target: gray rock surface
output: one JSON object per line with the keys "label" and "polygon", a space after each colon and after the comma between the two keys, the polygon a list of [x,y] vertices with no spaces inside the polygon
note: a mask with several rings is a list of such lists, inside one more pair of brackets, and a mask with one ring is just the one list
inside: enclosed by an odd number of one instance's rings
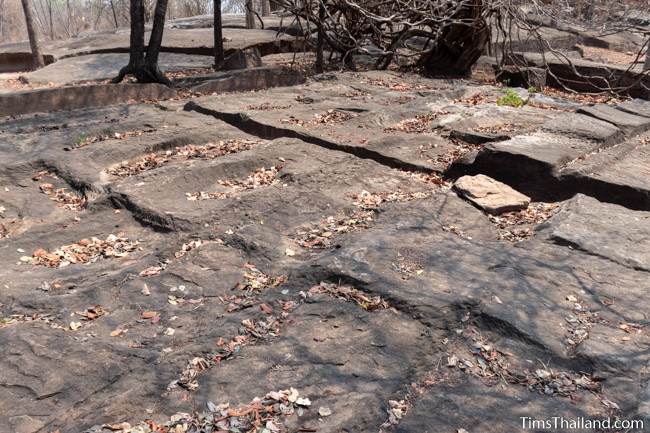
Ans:
{"label": "gray rock surface", "polygon": [[[261,407],[253,399],[275,396],[293,413],[259,413],[288,431],[488,431],[518,431],[518,416],[617,416],[627,419],[647,416],[648,317],[647,210],[640,200],[648,160],[646,134],[620,136],[621,141],[608,143],[535,130],[560,112],[540,109],[503,110],[495,104],[499,88],[385,72],[324,74],[297,86],[242,93],[176,97],[172,99],[0,118],[0,345],[0,432],[101,432],[104,423],[128,432],[125,422],[147,433],[146,420],[171,427],[175,420],[213,425],[215,417],[246,424]],[[533,201],[527,209],[493,217],[455,195],[445,177],[457,159],[477,154],[464,169],[479,170],[489,156],[499,169],[546,188],[548,202]],[[451,141],[447,136],[456,128],[496,127],[495,113],[501,113],[527,132],[508,141],[481,146]],[[555,184],[571,173],[572,188],[570,201]],[[633,190],[631,181],[638,182],[624,207],[610,203]],[[591,198],[596,175],[605,201]],[[222,414],[219,405],[228,403],[233,412]]]}
{"label": "gray rock surface", "polygon": [[624,265],[641,270],[650,271],[650,217],[647,212],[632,211],[615,205],[601,203],[592,198],[579,194],[568,202],[559,213],[546,223],[545,228],[541,230],[540,235],[546,236],[551,240],[560,244],[565,244],[597,256],[601,256]]}
{"label": "gray rock surface", "polygon": [[570,113],[548,122],[543,126],[542,130],[567,137],[611,144],[618,142],[621,138],[621,131],[616,125],[601,119],[594,118],[594,116],[586,116],[580,113],[576,114]]}
{"label": "gray rock surface", "polygon": [[[643,116],[647,106],[637,101],[631,101],[618,107],[598,105],[580,108],[581,113],[567,114],[545,123],[540,130],[530,134],[514,137],[510,140],[489,143],[470,160],[458,160],[458,165],[449,171],[455,177],[464,174],[483,173],[501,181],[505,181],[531,197],[543,200],[550,196],[568,198],[578,193],[588,194],[602,201],[620,204],[632,209],[643,210],[650,209],[650,186],[648,182],[647,155],[648,151],[647,118]],[[599,118],[609,119],[612,123]]]}
{"label": "gray rock surface", "polygon": [[578,113],[583,113],[595,118],[608,122],[615,125],[630,134],[637,134],[642,133],[650,129],[650,119],[632,114],[607,105],[597,105],[590,107],[585,107],[578,110]]}
{"label": "gray rock surface", "polygon": [[[62,59],[41,69],[25,74],[29,82],[40,83],[68,84],[86,80],[102,80],[115,77],[121,68],[128,63],[129,53],[100,53]],[[167,72],[203,68],[210,68],[214,62],[214,58],[210,56],[203,56],[162,52],[160,56],[160,69]]]}

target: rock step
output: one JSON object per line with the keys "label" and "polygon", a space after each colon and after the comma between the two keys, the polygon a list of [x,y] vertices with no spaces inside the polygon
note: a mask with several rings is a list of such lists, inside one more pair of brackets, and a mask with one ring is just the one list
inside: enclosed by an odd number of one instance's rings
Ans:
{"label": "rock step", "polygon": [[291,86],[302,84],[307,80],[304,74],[296,70],[286,68],[262,67],[244,69],[202,77],[193,77],[187,84],[198,81],[201,82],[190,88],[194,92],[208,93],[217,92],[221,93],[230,92],[237,92],[259,90],[274,87],[280,87]]}
{"label": "rock step", "polygon": [[599,105],[579,109],[577,113],[568,114],[545,124],[536,132],[530,135],[518,136],[506,141],[489,143],[472,158],[459,161],[448,170],[447,176],[453,178],[466,174],[484,174],[506,183],[537,200],[563,200],[580,193],[595,197],[602,201],[618,204],[637,210],[650,210],[650,188],[649,175],[650,160],[649,139],[642,134],[650,130],[650,102],[635,100],[617,106]]}
{"label": "rock step", "polygon": [[42,89],[0,95],[0,116],[15,116],[30,113],[74,110],[80,108],[97,107],[126,103],[131,100],[142,101],[147,100],[170,99],[177,95],[176,91],[159,84],[100,84],[94,85],[74,87]]}
{"label": "rock step", "polygon": [[592,198],[579,194],[566,203],[554,218],[539,227],[538,236],[560,245],[567,245],[594,256],[602,257],[613,262],[638,270],[650,272],[650,239],[646,236],[650,229],[650,213],[640,211],[633,211],[613,205],[600,202]]}
{"label": "rock step", "polygon": [[621,129],[626,133],[636,135],[644,132],[650,129],[650,118],[645,117],[630,113],[629,111],[631,107],[625,111],[609,105],[595,105],[595,106],[580,108],[577,113],[582,113],[610,123]]}

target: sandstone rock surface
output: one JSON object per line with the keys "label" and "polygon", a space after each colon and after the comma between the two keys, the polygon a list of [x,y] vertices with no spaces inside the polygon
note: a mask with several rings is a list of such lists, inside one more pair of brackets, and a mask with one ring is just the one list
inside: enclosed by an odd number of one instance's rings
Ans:
{"label": "sandstone rock surface", "polygon": [[[261,417],[286,431],[359,432],[521,431],[518,416],[617,417],[633,420],[647,415],[650,335],[648,261],[648,132],[622,129],[585,113],[563,125],[572,137],[547,128],[551,121],[569,114],[530,106],[511,110],[495,105],[502,89],[466,81],[440,80],[391,72],[323,73],[294,86],[225,94],[180,94],[171,98],[0,118],[0,347],[0,432],[105,433],[105,425],[122,433],[147,432],[191,424],[207,431],[247,431]],[[479,174],[491,177],[534,197],[526,209],[494,215],[481,211],[452,191],[452,178]],[[506,141],[474,144],[449,138],[455,130],[510,136]],[[578,119],[604,127],[592,133]],[[624,109],[646,111],[637,101]]]}

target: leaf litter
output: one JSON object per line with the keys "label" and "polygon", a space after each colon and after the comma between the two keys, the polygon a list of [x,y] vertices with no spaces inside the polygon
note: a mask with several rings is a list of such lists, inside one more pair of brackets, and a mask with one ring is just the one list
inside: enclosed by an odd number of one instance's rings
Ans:
{"label": "leaf litter", "polygon": [[327,248],[332,246],[333,236],[351,232],[356,230],[368,228],[373,220],[375,212],[371,210],[360,210],[358,209],[349,214],[342,212],[334,216],[330,216],[322,220],[317,224],[311,226],[304,229],[299,229],[293,236],[298,242],[301,247],[308,248]]}
{"label": "leaf litter", "polygon": [[64,327],[54,322],[55,318],[52,314],[38,313],[33,313],[31,314],[11,314],[6,316],[0,315],[0,329],[16,324],[20,323],[31,322],[42,322],[48,325],[52,328],[57,329],[65,329]]}
{"label": "leaf litter", "polygon": [[79,137],[73,146],[64,148],[64,150],[70,150],[82,148],[95,143],[110,140],[122,140],[127,138],[139,136],[156,131],[153,127],[148,129],[119,132],[105,131],[98,135],[89,136],[84,134]]}
{"label": "leaf litter", "polygon": [[151,153],[143,157],[132,161],[128,161],[108,170],[110,174],[121,177],[133,176],[146,171],[151,170],[174,161],[184,161],[194,159],[208,160],[231,154],[237,153],[249,150],[261,143],[261,141],[255,140],[232,139],[203,145],[196,145],[192,144],[157,153]]}
{"label": "leaf litter", "polygon": [[270,288],[275,288],[287,281],[287,277],[283,275],[273,277],[266,274],[261,271],[254,265],[248,262],[244,266],[245,270],[243,280],[236,285],[232,290],[240,293],[233,295],[228,295],[220,297],[221,303],[229,303],[225,311],[232,312],[251,307],[255,304],[257,295],[265,291]]}
{"label": "leaf litter", "polygon": [[[129,423],[104,424],[96,427],[105,428],[120,433],[194,433],[205,432],[270,433],[285,433],[289,431],[284,420],[295,415],[299,417],[310,408],[312,403],[309,398],[301,396],[298,390],[293,388],[283,390],[272,391],[261,397],[255,397],[250,403],[232,408],[229,403],[216,404],[210,401],[205,404],[207,410],[191,414],[185,413],[177,413],[171,416],[169,420],[163,424],[158,424],[150,420],[146,420],[132,427]],[[91,428],[84,433],[93,433],[99,430]]]}
{"label": "leaf litter", "polygon": [[[83,195],[73,192],[66,191],[66,188],[58,188],[52,183],[47,182],[39,184],[39,190],[50,198],[50,200],[54,201],[61,207],[74,211],[80,211],[86,208],[87,204],[87,198]],[[32,177],[32,180],[37,181],[41,181],[44,177],[48,177],[54,180],[58,180],[59,178],[56,174],[44,169]]]}
{"label": "leaf litter", "polygon": [[[183,244],[179,250],[174,253],[174,258],[179,259],[183,257],[191,251],[195,250],[209,243],[220,243],[222,240],[207,241],[199,239],[195,239]],[[152,266],[150,266],[142,270],[139,274],[140,277],[149,277],[159,275],[162,271],[166,269],[167,265],[172,261],[169,258],[164,261]]]}
{"label": "leaf litter", "polygon": [[352,119],[356,117],[356,115],[344,110],[334,109],[330,109],[323,113],[315,113],[312,119],[308,120],[307,121],[290,116],[289,118],[281,119],[281,123],[285,123],[300,126],[304,126],[313,125],[313,126],[329,124],[342,123]]}
{"label": "leaf litter", "polygon": [[368,77],[359,75],[357,77],[361,83],[385,88],[394,91],[400,92],[404,92],[416,90],[429,90],[433,89],[429,86],[424,84],[411,84],[403,81],[399,81],[395,79],[387,79]]}
{"label": "leaf litter", "polygon": [[566,299],[572,306],[571,311],[565,318],[566,324],[566,336],[565,341],[571,350],[574,350],[589,337],[589,332],[595,323],[604,323],[597,312],[592,311],[591,309],[584,305],[584,301],[573,295],[569,295]]}
{"label": "leaf litter", "polygon": [[[441,155],[438,155],[432,158],[428,158],[427,161],[432,164],[439,164],[443,170],[447,170],[452,164],[464,156],[474,151],[480,150],[484,146],[467,143],[454,139],[449,139],[454,145],[453,149]],[[427,157],[426,153],[428,149],[422,146],[420,148],[420,152],[422,159]]]}
{"label": "leaf litter", "polygon": [[399,191],[382,191],[374,193],[364,190],[359,193],[349,194],[348,197],[352,200],[352,204],[357,208],[351,211],[341,211],[322,220],[318,223],[305,226],[297,230],[291,235],[301,247],[309,249],[314,248],[320,249],[332,247],[335,236],[369,228],[373,221],[381,205],[388,203],[406,202],[414,200],[426,199],[434,194],[439,187],[446,186],[446,182],[436,173],[428,174],[406,172],[404,173],[412,179],[434,188],[411,192]]}
{"label": "leaf litter", "polygon": [[[281,312],[275,316],[272,311],[262,311],[264,316],[256,319],[252,318],[242,320],[237,335],[229,339],[219,338],[216,343],[217,349],[203,355],[192,358],[180,374],[179,378],[171,382],[168,386],[168,391],[181,387],[190,391],[194,391],[199,388],[198,378],[200,374],[224,361],[229,360],[239,355],[243,347],[260,342],[270,340],[280,335],[282,328],[292,311],[304,300],[318,294],[323,294],[354,303],[363,309],[370,312],[380,310],[391,309],[390,304],[379,296],[371,296],[353,287],[322,282],[318,285],[313,287],[306,292],[301,292],[299,301],[279,301],[281,308]],[[237,289],[249,292],[259,292],[270,287],[276,287],[285,281],[285,277],[271,278],[260,272],[252,265],[248,265],[244,283],[238,284]]]}
{"label": "leaf litter", "polygon": [[199,388],[198,376],[203,372],[217,365],[238,355],[243,347],[259,341],[264,341],[276,337],[281,331],[281,324],[280,319],[274,316],[269,316],[259,320],[246,319],[242,321],[239,330],[239,335],[235,336],[226,342],[223,338],[219,338],[217,342],[217,349],[203,356],[192,358],[180,375],[179,379],[172,381],[168,386],[167,390],[172,390],[178,387],[184,388],[190,391],[194,391]]}
{"label": "leaf litter", "polygon": [[250,105],[246,106],[246,110],[257,111],[268,111],[291,108],[291,106],[289,105],[273,105],[273,104],[269,102],[265,102],[258,105]]}
{"label": "leaf litter", "polygon": [[223,199],[230,198],[244,191],[252,190],[273,185],[279,183],[278,175],[282,167],[278,165],[267,168],[262,167],[256,170],[252,173],[243,181],[229,180],[218,180],[217,183],[227,191],[209,192],[202,191],[196,192],[189,192],[185,194],[188,201],[198,201],[214,199]]}
{"label": "leaf litter", "polygon": [[489,385],[500,383],[525,386],[529,391],[547,395],[555,395],[574,399],[577,392],[583,390],[598,393],[602,390],[600,384],[592,378],[591,374],[551,368],[541,362],[540,368],[522,367],[515,362],[514,354],[500,350],[487,340],[475,327],[471,325],[460,331],[465,338],[469,352],[458,351],[449,355],[447,359],[447,367],[455,368],[483,380]]}
{"label": "leaf litter", "polygon": [[[173,389],[179,386],[192,391],[198,389],[198,383],[197,379],[200,373],[216,365],[237,355],[244,346],[260,341],[264,341],[275,337],[280,334],[283,318],[284,320],[296,305],[290,301],[282,304],[281,312],[274,316],[272,308],[265,304],[267,309],[260,309],[266,316],[257,320],[251,319],[243,319],[237,335],[227,340],[221,337],[216,341],[217,349],[205,355],[195,357],[189,361],[186,367],[181,373],[179,379],[171,382],[167,389]],[[243,309],[253,305],[256,295],[261,293],[270,288],[278,287],[286,281],[286,276],[271,277],[259,270],[255,265],[248,263],[244,265],[245,270],[243,280],[234,287],[233,291],[244,292],[243,295],[220,297],[222,303],[228,302],[227,313]]]}
{"label": "leaf litter", "polygon": [[418,115],[417,114],[415,118],[403,120],[392,126],[384,129],[384,132],[394,132],[417,133],[423,133],[432,131],[431,122],[436,118],[436,114],[428,113],[426,114]]}
{"label": "leaf litter", "polygon": [[497,216],[488,214],[489,220],[497,227],[499,239],[516,243],[531,237],[533,233],[534,226],[542,223],[555,214],[559,210],[559,205],[555,203],[550,203],[539,202],[531,203],[526,209],[518,211],[507,212]]}
{"label": "leaf litter", "polygon": [[85,209],[87,205],[87,200],[85,196],[72,192],[67,192],[65,188],[56,188],[52,183],[44,183],[39,186],[40,190],[50,198],[50,200],[57,202],[60,206],[69,210],[78,211]]}
{"label": "leaf litter", "polygon": [[391,308],[388,302],[384,300],[379,296],[371,296],[355,288],[350,286],[334,284],[334,283],[321,282],[321,283],[309,289],[309,293],[310,295],[321,293],[344,300],[353,302],[366,311],[372,311]]}
{"label": "leaf litter", "polygon": [[31,256],[23,256],[20,260],[25,263],[42,266],[57,268],[67,266],[71,264],[87,264],[96,262],[101,259],[125,257],[131,252],[139,249],[139,242],[130,240],[121,233],[117,235],[111,234],[104,240],[93,237],[89,239],[83,239],[76,243],[64,245],[50,252],[41,248],[37,249]]}

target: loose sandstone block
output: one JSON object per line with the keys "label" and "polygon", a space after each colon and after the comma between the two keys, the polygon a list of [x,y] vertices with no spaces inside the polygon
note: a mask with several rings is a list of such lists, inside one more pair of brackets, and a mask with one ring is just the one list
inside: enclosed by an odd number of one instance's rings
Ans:
{"label": "loose sandstone block", "polygon": [[481,174],[474,176],[464,176],[460,178],[455,182],[454,187],[460,194],[484,210],[492,214],[500,214],[506,212],[519,210],[527,208],[530,203],[530,198],[522,194],[505,184],[497,181],[487,176]]}

